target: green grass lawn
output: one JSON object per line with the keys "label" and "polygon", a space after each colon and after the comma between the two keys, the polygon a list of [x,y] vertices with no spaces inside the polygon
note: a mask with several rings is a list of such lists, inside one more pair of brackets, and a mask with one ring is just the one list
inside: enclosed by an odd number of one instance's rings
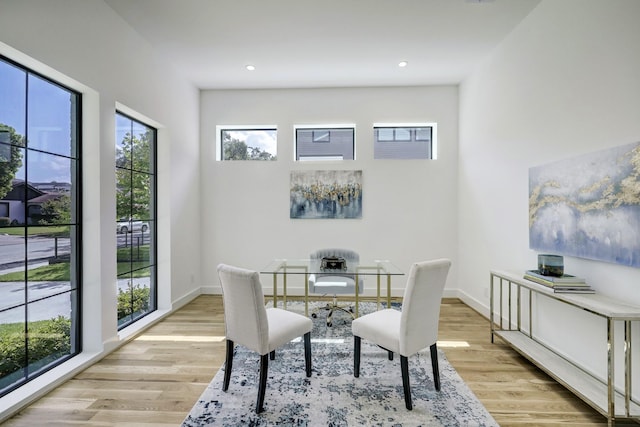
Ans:
{"label": "green grass lawn", "polygon": [[[149,245],[136,248],[124,248],[118,249],[117,260],[117,274],[120,275],[133,271],[133,278],[148,277],[150,273],[149,268],[143,268],[149,266]],[[68,262],[51,264],[28,270],[28,281],[70,281],[70,265]],[[24,280],[24,272],[13,272],[0,275],[0,282],[12,282]]]}
{"label": "green grass lawn", "polygon": [[[69,226],[28,226],[29,236],[40,235],[38,236],[59,237],[68,237],[70,228]],[[0,227],[0,233],[16,236],[24,236],[25,231],[25,227]]]}

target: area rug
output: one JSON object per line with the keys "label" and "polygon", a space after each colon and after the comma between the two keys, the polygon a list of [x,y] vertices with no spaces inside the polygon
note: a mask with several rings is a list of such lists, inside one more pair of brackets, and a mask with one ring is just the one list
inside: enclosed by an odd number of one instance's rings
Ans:
{"label": "area rug", "polygon": [[[305,375],[303,343],[301,339],[292,341],[277,351],[275,360],[269,362],[269,372],[263,413],[255,414],[259,365],[259,355],[236,345],[230,386],[227,392],[222,391],[224,365],[218,372],[183,422],[183,427],[222,426],[415,426],[499,426],[448,362],[443,352],[439,350],[441,391],[437,392],[434,387],[430,355],[427,349],[409,358],[410,377],[414,410],[406,410],[404,399],[399,356],[390,361],[385,350],[363,340],[361,350],[361,370],[359,379],[353,377],[353,339],[349,317],[343,313],[334,313],[333,326],[327,327],[323,313],[314,319],[312,334],[312,375],[309,379]],[[360,314],[376,310],[374,303],[360,303]],[[303,303],[289,303],[288,310],[303,311]]]}

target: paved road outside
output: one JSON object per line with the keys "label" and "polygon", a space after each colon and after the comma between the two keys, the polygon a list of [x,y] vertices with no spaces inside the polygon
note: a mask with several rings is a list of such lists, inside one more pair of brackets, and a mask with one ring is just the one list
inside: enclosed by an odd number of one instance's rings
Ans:
{"label": "paved road outside", "polygon": [[[25,293],[24,282],[0,282],[0,310],[15,306],[19,307],[0,312],[0,324],[4,323],[20,321],[24,319],[24,304],[25,298],[32,301],[52,295],[61,294],[29,305],[28,317],[30,321],[51,319],[61,315],[69,318],[71,307],[71,294],[67,292],[71,285],[67,282],[29,282]],[[70,253],[70,242],[68,238],[64,239],[42,238],[34,237],[29,240],[28,250],[29,268],[35,268],[48,264],[48,259],[54,256],[57,244],[58,255]],[[25,253],[24,238],[19,236],[0,235],[0,274],[4,274],[14,271],[21,271]],[[120,246],[142,238],[138,232],[127,235],[118,235],[118,245]],[[118,289],[127,289],[129,280],[117,280]],[[149,286],[149,278],[136,279],[136,285]]]}

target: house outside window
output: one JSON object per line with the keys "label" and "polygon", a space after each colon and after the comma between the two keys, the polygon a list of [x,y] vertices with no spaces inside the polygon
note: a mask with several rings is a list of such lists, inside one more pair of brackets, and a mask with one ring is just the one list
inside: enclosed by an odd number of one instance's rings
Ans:
{"label": "house outside window", "polygon": [[217,140],[216,143],[216,159],[219,161],[242,160],[273,161],[277,160],[277,130],[276,126],[222,126],[220,125],[216,127]]}
{"label": "house outside window", "polygon": [[156,146],[157,130],[121,113],[116,113],[116,218],[114,230],[117,243],[117,290],[118,294],[117,313],[119,330],[129,325],[157,309],[157,288],[156,185]]}
{"label": "house outside window", "polygon": [[295,161],[301,161],[351,160],[355,160],[355,125],[316,125],[314,126],[295,126]]}
{"label": "house outside window", "polygon": [[437,154],[436,145],[437,125],[434,123],[426,123],[422,124],[374,124],[374,159],[437,159]]}
{"label": "house outside window", "polygon": [[0,201],[3,207],[0,224],[0,396],[6,394],[81,352],[81,205],[81,95],[74,91],[5,58],[0,56]]}

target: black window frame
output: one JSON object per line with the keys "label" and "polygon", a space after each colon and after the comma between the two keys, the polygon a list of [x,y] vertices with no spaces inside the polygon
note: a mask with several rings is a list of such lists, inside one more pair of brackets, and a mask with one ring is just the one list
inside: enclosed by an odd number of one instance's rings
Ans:
{"label": "black window frame", "polygon": [[294,161],[347,161],[356,159],[356,126],[351,124],[344,125],[294,125]]}
{"label": "black window frame", "polygon": [[[70,250],[69,248],[70,284],[69,290],[50,294],[34,300],[27,300],[27,287],[29,283],[28,268],[24,269],[25,299],[23,304],[1,308],[0,313],[24,306],[25,360],[26,365],[22,369],[23,377],[5,387],[0,386],[0,398],[25,385],[81,353],[83,348],[82,334],[83,330],[82,318],[83,314],[83,306],[82,302],[83,290],[82,254],[83,250],[82,203],[82,147],[83,97],[82,93],[42,73],[0,54],[0,60],[24,72],[25,76],[25,128],[23,137],[26,142],[21,148],[26,156],[24,162],[26,180],[25,185],[29,186],[28,155],[49,155],[70,159],[70,177],[72,189],[70,199],[70,221],[66,224],[69,228]],[[51,85],[68,92],[74,98],[71,104],[69,114],[74,114],[71,119],[70,139],[71,147],[68,155],[29,146],[29,76],[35,77]],[[47,362],[45,357],[43,366],[36,366],[32,373],[29,355],[29,307],[44,301],[51,301],[56,297],[64,295],[69,292],[70,300],[70,349],[69,353]],[[28,248],[30,235],[29,230],[35,227],[48,227],[42,225],[29,223],[27,198],[25,194],[24,213],[24,224],[10,224],[9,227],[23,227],[25,240],[24,255],[25,268],[29,260]],[[60,223],[49,227],[57,227],[64,224]],[[76,266],[72,271],[71,265]]]}
{"label": "black window frame", "polygon": [[[149,167],[148,171],[137,169],[132,165],[119,165],[116,160],[116,173],[118,169],[132,173],[148,174],[152,180],[149,216],[145,218],[129,215],[127,221],[134,222],[139,220],[148,223],[148,239],[150,248],[149,253],[150,263],[141,267],[133,267],[134,259],[129,259],[130,269],[123,273],[116,272],[116,280],[123,280],[124,274],[129,274],[132,281],[134,272],[150,268],[150,289],[149,298],[150,306],[148,310],[138,315],[132,315],[130,319],[122,321],[118,317],[118,331],[122,330],[158,310],[158,268],[157,264],[158,256],[157,219],[157,196],[158,192],[157,183],[157,151],[158,129],[127,113],[117,110],[115,114],[131,121],[131,131],[133,132],[134,124],[147,128],[153,134],[153,147],[151,151]],[[132,232],[131,244],[128,239],[130,233],[127,231],[124,235],[125,244],[133,246],[134,237]],[[143,247],[145,242],[145,233],[143,230],[141,237]],[[119,230],[117,225],[121,218],[117,215],[116,222],[116,232]],[[119,246],[119,237],[115,237],[117,241],[116,250]],[[130,202],[132,206],[134,201],[132,192]],[[134,298],[132,289],[132,308]],[[133,213],[133,206],[128,212]],[[135,230],[133,226],[128,228]],[[134,164],[135,159],[131,159]]]}
{"label": "black window frame", "polygon": [[[420,123],[414,124],[391,123],[387,124],[373,124],[373,132],[374,160],[392,160],[396,159],[405,160],[433,160],[437,159],[437,123]],[[424,136],[424,130],[429,130],[429,137]],[[381,131],[385,131],[383,136]]]}

